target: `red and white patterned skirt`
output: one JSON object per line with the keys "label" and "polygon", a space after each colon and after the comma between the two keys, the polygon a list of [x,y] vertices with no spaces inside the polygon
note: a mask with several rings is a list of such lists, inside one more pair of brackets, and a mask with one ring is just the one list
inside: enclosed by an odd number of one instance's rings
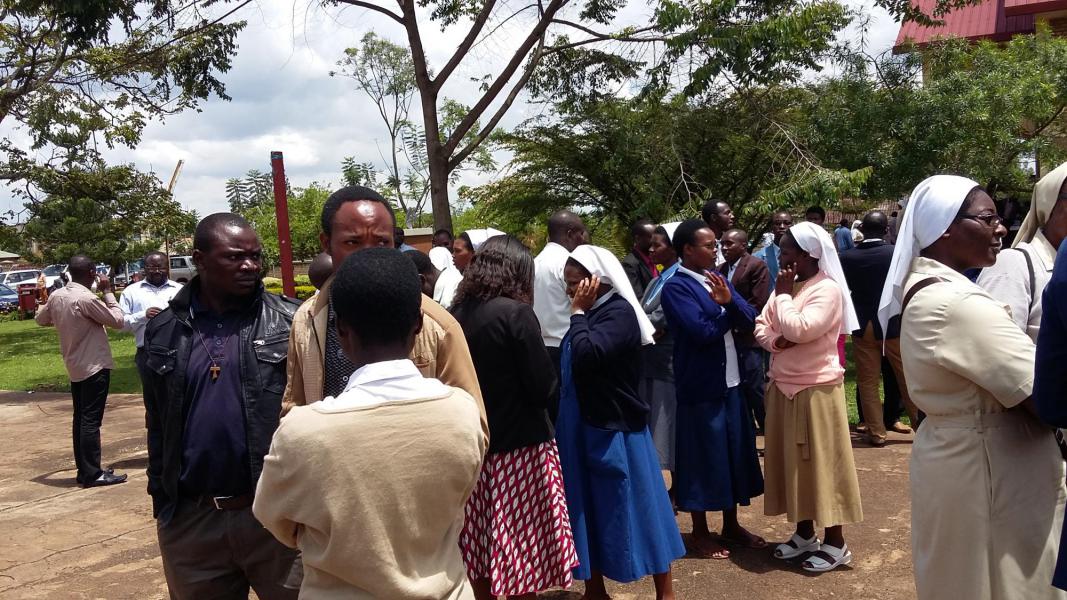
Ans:
{"label": "red and white patterned skirt", "polygon": [[571,569],[578,565],[570,524],[556,442],[552,440],[541,444],[486,456],[479,479],[465,508],[465,521],[460,540],[465,565],[470,579],[489,579],[493,596],[518,595],[542,591],[554,587],[569,587],[572,582]]}

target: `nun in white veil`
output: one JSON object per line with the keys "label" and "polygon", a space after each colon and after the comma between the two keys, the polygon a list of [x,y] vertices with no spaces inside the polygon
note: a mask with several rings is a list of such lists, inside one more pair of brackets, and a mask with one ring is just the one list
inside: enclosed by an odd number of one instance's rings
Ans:
{"label": "nun in white veil", "polygon": [[608,598],[603,578],[629,583],[652,574],[658,596],[672,597],[671,563],[686,553],[663,482],[656,452],[648,426],[649,409],[639,394],[642,347],[653,343],[654,328],[642,308],[618,259],[607,249],[582,244],[571,253],[563,273],[572,300],[570,328],[561,345],[561,390],[556,435],[573,535],[580,564],[573,577],[585,581],[585,598]]}
{"label": "nun in white veil", "polygon": [[901,313],[901,355],[910,397],[926,417],[917,429],[909,466],[913,571],[918,599],[975,598],[990,600],[1067,599],[1067,593],[1051,586],[1067,491],[1064,486],[1064,466],[1051,429],[1044,426],[1031,414],[1035,345],[1012,320],[1007,307],[963,275],[964,270],[992,265],[1005,232],[991,198],[971,179],[943,175],[929,178],[915,187],[905,213],[879,310],[882,323]]}
{"label": "nun in white veil", "polygon": [[[843,525],[862,521],[863,514],[849,431],[844,390],[844,370],[838,359],[837,342],[839,335],[858,329],[858,321],[832,239],[822,227],[805,221],[793,226],[781,240],[780,270],[775,289],[756,322],[755,335],[760,344],[772,354],[766,398],[765,479],[764,509],[767,516],[785,514],[789,522],[798,524],[793,537],[775,548],[774,557],[788,561],[810,553],[801,566],[810,572],[825,572],[850,562],[853,556],[844,540]],[[825,527],[825,539],[819,540],[814,526]]]}

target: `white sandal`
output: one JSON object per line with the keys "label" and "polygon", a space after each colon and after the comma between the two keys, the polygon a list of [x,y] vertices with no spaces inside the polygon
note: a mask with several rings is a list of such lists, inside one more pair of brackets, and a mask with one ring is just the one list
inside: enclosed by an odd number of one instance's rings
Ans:
{"label": "white sandal", "polygon": [[813,552],[819,550],[821,542],[815,535],[810,539],[805,539],[794,533],[789,542],[778,544],[773,553],[773,557],[783,560],[788,560],[799,556],[809,552]]}
{"label": "white sandal", "polygon": [[848,550],[847,543],[840,548],[835,547],[824,543],[817,549],[831,558],[832,562],[828,561],[821,556],[815,554],[804,561],[803,569],[810,572],[821,573],[833,570],[839,566],[849,564],[852,559],[852,553]]}

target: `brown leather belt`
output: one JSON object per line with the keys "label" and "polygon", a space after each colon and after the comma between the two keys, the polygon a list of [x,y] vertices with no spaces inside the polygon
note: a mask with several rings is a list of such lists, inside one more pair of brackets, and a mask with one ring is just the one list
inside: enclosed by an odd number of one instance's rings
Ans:
{"label": "brown leather belt", "polygon": [[248,494],[233,496],[197,496],[189,497],[188,500],[194,502],[199,506],[208,506],[218,510],[226,511],[243,509],[252,506],[254,499],[254,494]]}

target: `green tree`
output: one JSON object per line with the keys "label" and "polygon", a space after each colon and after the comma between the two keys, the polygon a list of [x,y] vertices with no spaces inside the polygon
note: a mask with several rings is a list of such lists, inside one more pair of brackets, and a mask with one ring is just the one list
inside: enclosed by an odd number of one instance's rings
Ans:
{"label": "green tree", "polygon": [[1022,159],[1037,157],[1040,169],[1052,168],[1067,158],[1067,73],[1061,66],[1067,63],[1067,39],[1053,36],[1043,29],[1034,35],[1018,36],[1003,44],[986,43],[970,44],[960,40],[942,42],[907,56],[854,57],[842,77],[820,82],[811,89],[802,109],[807,118],[806,134],[815,153],[835,167],[849,169],[871,166],[873,173],[865,193],[876,198],[897,198],[907,195],[917,182],[936,172],[955,172],[974,178],[993,192],[1028,193],[1032,186],[1032,172],[1022,167]]}
{"label": "green tree", "polygon": [[[294,259],[311,259],[321,251],[319,239],[321,210],[331,190],[321,184],[313,182],[308,187],[293,189],[287,199],[289,211],[290,235]],[[256,205],[243,215],[251,222],[261,238],[268,263],[273,265],[278,263],[279,253],[277,220],[273,203]]]}
{"label": "green tree", "polygon": [[162,247],[167,238],[190,235],[195,221],[168,193],[154,174],[140,172],[131,165],[108,166],[98,161],[88,167],[76,167],[61,171],[39,166],[29,174],[34,188],[44,196],[34,201],[34,214],[25,224],[24,235],[37,243],[46,262],[65,262],[74,254],[83,253],[98,261],[112,265],[119,265],[139,258],[149,251]]}

